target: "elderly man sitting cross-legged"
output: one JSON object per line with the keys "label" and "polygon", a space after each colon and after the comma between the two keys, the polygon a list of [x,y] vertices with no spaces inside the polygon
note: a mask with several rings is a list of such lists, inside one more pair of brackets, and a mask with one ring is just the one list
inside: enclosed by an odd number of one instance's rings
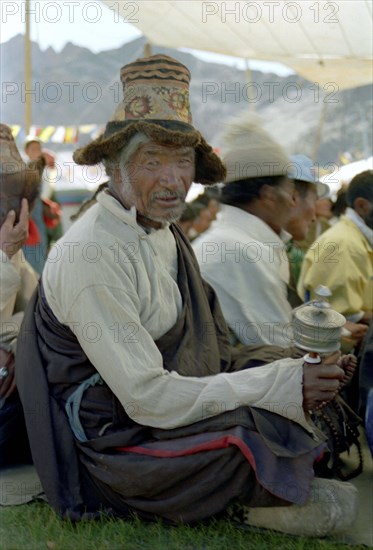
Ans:
{"label": "elderly man sitting cross-legged", "polygon": [[308,421],[307,411],[332,398],[345,377],[335,355],[325,359],[321,367],[302,368],[302,360],[285,359],[283,349],[277,348],[279,360],[266,365],[264,349],[260,368],[250,368],[249,349],[231,350],[228,331],[213,291],[201,278],[195,257],[183,232],[174,223],[182,213],[185,197],[192,181],[207,184],[223,180],[226,171],[217,156],[191,124],[189,108],[189,70],[175,60],[159,54],[123,67],[124,100],[102,137],[74,154],[76,162],[93,165],[103,160],[110,178],[109,187],[98,195],[96,203],[70,229],[51,252],[37,295],[23,325],[17,380],[26,411],[42,411],[26,418],[34,461],[50,504],[62,515],[78,519],[85,513],[97,514],[102,509],[124,517],[130,510],[145,518],[161,518],[170,522],[194,522],[237,509],[248,523],[297,534],[322,535],[340,530],[352,521],[355,508],[355,488],[332,480],[314,480],[313,463],[323,450],[323,438]]}

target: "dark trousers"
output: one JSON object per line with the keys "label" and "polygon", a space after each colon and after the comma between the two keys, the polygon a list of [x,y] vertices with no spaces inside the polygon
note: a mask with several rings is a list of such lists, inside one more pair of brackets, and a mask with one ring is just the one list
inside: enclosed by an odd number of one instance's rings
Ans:
{"label": "dark trousers", "polygon": [[22,406],[17,392],[15,392],[8,399],[0,399],[0,467],[11,466],[9,465],[24,463],[31,463],[32,461]]}

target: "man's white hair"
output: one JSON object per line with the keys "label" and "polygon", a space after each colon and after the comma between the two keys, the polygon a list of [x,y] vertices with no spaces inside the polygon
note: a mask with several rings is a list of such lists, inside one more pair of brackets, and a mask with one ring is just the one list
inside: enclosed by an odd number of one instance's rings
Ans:
{"label": "man's white hair", "polygon": [[103,159],[103,163],[105,167],[106,173],[111,179],[115,169],[120,169],[118,170],[126,169],[132,156],[134,155],[140,146],[150,142],[152,140],[143,133],[139,132],[135,134],[123,148],[118,150],[115,156]]}

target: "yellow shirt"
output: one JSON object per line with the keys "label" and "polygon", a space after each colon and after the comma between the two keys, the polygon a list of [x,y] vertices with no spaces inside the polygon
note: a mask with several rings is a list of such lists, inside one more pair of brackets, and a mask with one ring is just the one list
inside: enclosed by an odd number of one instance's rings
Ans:
{"label": "yellow shirt", "polygon": [[372,311],[373,307],[373,250],[368,241],[354,222],[343,215],[340,221],[321,235],[311,246],[304,259],[297,287],[298,295],[305,300],[306,291],[310,291],[310,299],[315,297],[314,290],[320,285],[326,285],[332,293],[330,300],[332,307],[349,319],[356,322],[362,317],[364,311]]}

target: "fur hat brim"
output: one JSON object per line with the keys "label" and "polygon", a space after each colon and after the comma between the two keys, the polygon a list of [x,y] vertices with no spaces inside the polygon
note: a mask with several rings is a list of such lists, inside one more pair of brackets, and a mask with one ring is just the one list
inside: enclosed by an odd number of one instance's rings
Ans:
{"label": "fur hat brim", "polygon": [[205,140],[200,133],[190,125],[179,121],[167,120],[159,120],[151,122],[143,120],[128,120],[126,121],[113,121],[108,123],[104,134],[86,146],[76,150],[73,156],[74,161],[80,165],[95,165],[99,163],[105,158],[109,158],[115,155],[117,151],[124,147],[135,134],[141,132],[154,141],[162,145],[194,147],[196,155],[196,166],[195,183],[210,185],[223,181],[226,175],[226,170],[221,160],[214,152],[212,148]]}

